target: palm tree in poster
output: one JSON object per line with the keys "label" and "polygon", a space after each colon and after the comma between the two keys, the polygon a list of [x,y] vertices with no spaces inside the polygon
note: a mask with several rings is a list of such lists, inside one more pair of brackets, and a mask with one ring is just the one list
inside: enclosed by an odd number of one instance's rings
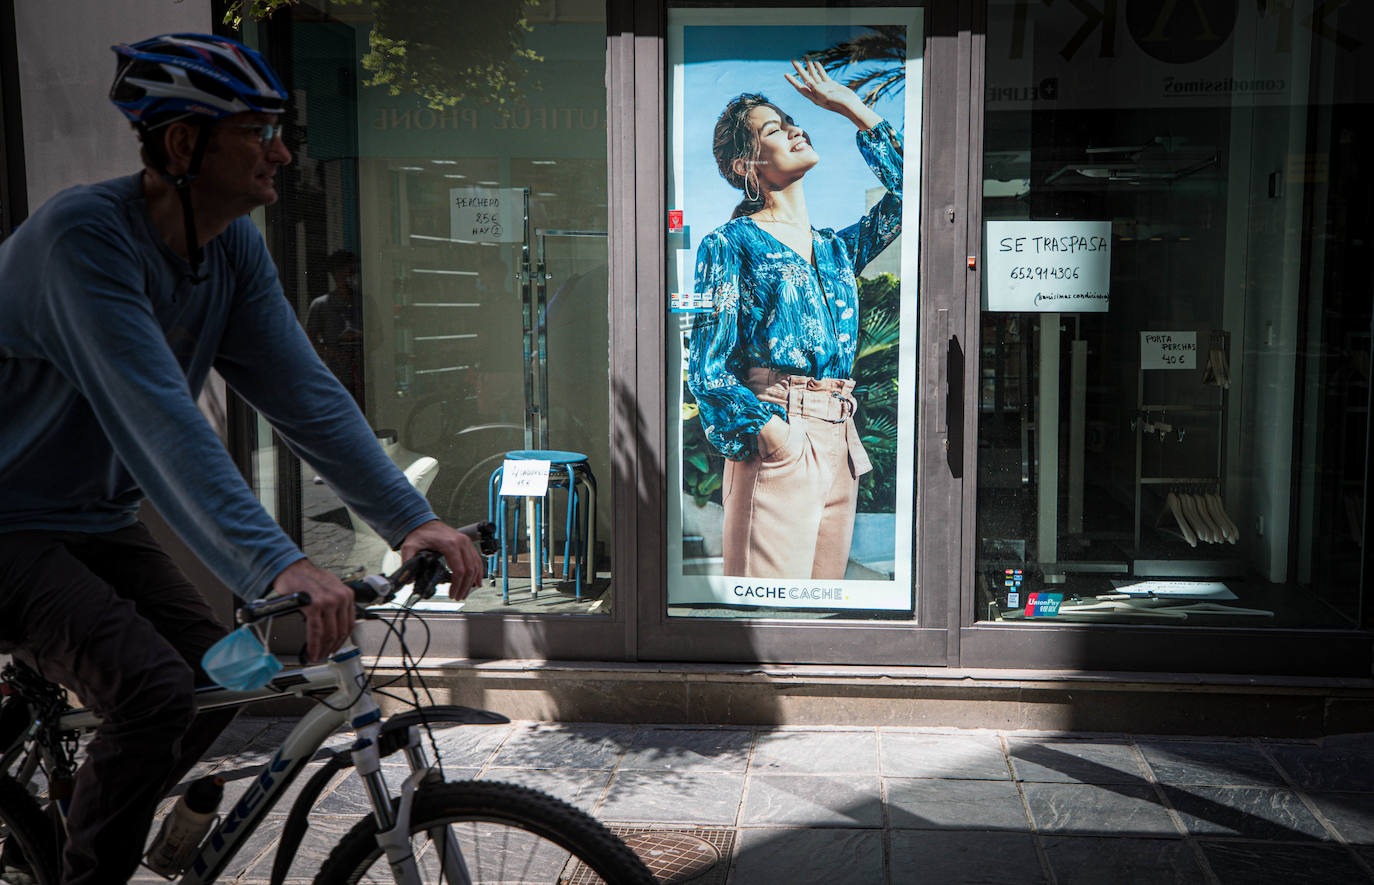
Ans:
{"label": "palm tree in poster", "polygon": [[856,428],[874,468],[860,479],[858,511],[872,513],[895,513],[899,393],[898,386],[898,359],[900,347],[900,282],[894,275],[883,273],[873,279],[859,279],[861,311],[853,376],[855,383],[854,395],[860,406],[854,420]]}
{"label": "palm tree in poster", "polygon": [[[861,406],[856,419],[860,436],[875,469],[861,480],[859,510],[865,512],[893,512],[895,505],[895,481],[898,396],[897,385],[897,362],[900,322],[900,287],[897,278],[884,274],[873,280],[860,280],[861,316],[857,351],[853,376]],[[820,62],[827,72],[853,90],[870,106],[886,96],[899,94],[904,88],[907,56],[907,31],[905,25],[876,25],[857,36],[805,55]]]}
{"label": "palm tree in poster", "polygon": [[818,60],[829,74],[834,74],[842,68],[858,67],[841,81],[857,93],[866,104],[871,105],[885,96],[899,92],[904,88],[905,66],[907,58],[906,25],[876,25],[857,37],[842,41],[824,49],[808,52],[804,58]]}

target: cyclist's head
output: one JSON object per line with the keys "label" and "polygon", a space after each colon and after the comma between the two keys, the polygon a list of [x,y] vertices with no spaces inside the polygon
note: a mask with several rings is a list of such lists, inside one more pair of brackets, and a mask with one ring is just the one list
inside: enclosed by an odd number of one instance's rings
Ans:
{"label": "cyclist's head", "polygon": [[282,113],[288,96],[281,80],[258,52],[232,39],[205,34],[181,33],[162,35],[135,43],[112,46],[118,57],[115,77],[109,93],[110,99],[137,128],[144,147],[145,161],[154,168],[165,172],[166,159],[161,136],[164,126],[183,120],[204,125],[240,112]]}

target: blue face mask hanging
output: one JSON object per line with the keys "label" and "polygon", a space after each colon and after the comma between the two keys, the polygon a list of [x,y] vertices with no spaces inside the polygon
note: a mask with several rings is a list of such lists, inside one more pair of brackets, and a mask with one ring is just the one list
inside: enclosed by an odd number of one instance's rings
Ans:
{"label": "blue face mask hanging", "polygon": [[208,676],[222,687],[233,690],[248,691],[264,687],[282,668],[282,664],[264,645],[250,625],[244,625],[217,642],[206,652],[201,661],[202,666]]}

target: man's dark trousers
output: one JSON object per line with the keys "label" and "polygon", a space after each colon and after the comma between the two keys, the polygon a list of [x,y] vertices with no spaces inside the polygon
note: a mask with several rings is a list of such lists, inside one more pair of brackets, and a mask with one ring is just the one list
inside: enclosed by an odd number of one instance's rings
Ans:
{"label": "man's dark trousers", "polygon": [[160,797],[195,763],[233,717],[232,709],[195,716],[194,687],[209,682],[199,664],[202,654],[229,631],[141,523],[108,533],[33,531],[0,533],[0,651],[10,651],[34,665],[45,677],[72,690],[104,719],[87,748],[87,757],[77,773],[68,819],[68,841],[63,857],[63,884],[125,882],[135,871]]}

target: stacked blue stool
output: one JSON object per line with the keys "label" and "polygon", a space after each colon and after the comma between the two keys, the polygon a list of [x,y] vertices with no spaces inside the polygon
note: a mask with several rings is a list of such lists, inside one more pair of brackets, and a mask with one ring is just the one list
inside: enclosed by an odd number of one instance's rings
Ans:
{"label": "stacked blue stool", "polygon": [[503,498],[499,493],[504,468],[499,466],[490,476],[488,519],[496,524],[500,550],[488,560],[488,574],[494,576],[499,565],[502,578],[503,603],[509,604],[509,566],[517,556],[515,538],[524,508],[532,504],[534,508],[530,541],[530,568],[533,595],[537,599],[545,564],[552,562],[552,532],[544,529],[546,502],[551,505],[554,488],[565,489],[567,494],[563,532],[564,545],[562,577],[566,579],[572,562],[576,599],[580,600],[584,581],[594,577],[596,482],[585,454],[569,451],[532,449],[508,451],[504,460],[546,460],[550,462],[549,486],[544,496],[527,499],[520,497]]}

